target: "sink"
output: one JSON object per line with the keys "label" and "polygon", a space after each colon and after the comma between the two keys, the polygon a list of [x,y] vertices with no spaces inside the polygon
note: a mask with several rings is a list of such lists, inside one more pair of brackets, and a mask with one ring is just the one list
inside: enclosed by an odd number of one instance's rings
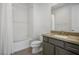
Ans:
{"label": "sink", "polygon": [[54,35],[55,37],[62,38],[68,38],[68,36],[62,35]]}

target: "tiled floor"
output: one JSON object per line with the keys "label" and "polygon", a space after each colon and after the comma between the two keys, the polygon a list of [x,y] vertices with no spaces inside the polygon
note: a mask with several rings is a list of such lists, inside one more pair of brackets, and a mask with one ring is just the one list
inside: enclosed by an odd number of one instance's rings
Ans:
{"label": "tiled floor", "polygon": [[32,48],[28,48],[14,53],[11,55],[42,55],[42,52],[36,53],[37,54],[32,54]]}

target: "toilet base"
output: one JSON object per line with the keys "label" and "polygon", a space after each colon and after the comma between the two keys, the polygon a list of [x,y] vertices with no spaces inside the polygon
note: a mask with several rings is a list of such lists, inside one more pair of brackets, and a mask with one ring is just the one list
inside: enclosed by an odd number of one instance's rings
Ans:
{"label": "toilet base", "polygon": [[32,49],[32,54],[39,53],[41,50],[42,52],[42,47],[35,47],[33,48]]}

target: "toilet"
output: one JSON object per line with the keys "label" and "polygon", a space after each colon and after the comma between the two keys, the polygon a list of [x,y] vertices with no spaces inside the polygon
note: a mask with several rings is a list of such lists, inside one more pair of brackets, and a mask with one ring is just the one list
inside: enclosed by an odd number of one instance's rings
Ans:
{"label": "toilet", "polygon": [[41,40],[36,40],[31,42],[32,52],[32,54],[39,53],[41,50],[42,52],[42,46],[41,45],[43,41],[42,40],[40,37]]}

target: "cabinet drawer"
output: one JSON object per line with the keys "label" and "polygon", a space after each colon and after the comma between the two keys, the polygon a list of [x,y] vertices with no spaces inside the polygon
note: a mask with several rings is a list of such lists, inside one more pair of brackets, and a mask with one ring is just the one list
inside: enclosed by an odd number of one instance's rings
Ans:
{"label": "cabinet drawer", "polygon": [[65,48],[75,53],[79,54],[79,46],[74,44],[69,43],[65,43]]}
{"label": "cabinet drawer", "polygon": [[62,41],[60,41],[56,39],[49,39],[49,42],[58,46],[63,47],[64,47],[64,42]]}
{"label": "cabinet drawer", "polygon": [[56,48],[56,55],[75,55],[75,54],[64,49],[57,47]]}
{"label": "cabinet drawer", "polygon": [[48,42],[49,40],[49,38],[44,36],[43,37],[43,41]]}

